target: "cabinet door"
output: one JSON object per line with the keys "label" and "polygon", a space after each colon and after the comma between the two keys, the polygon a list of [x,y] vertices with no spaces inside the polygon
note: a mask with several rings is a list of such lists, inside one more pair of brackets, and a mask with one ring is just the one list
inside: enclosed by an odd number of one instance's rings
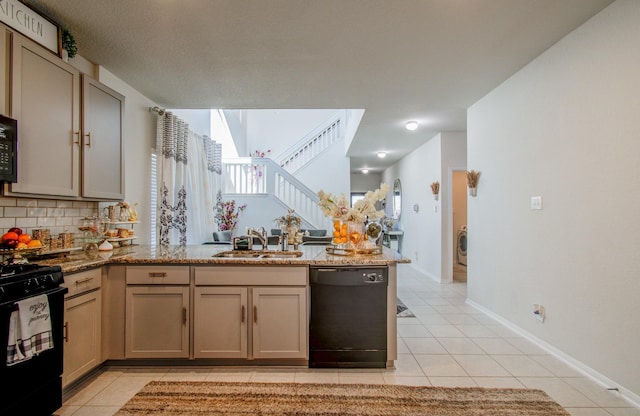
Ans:
{"label": "cabinet door", "polygon": [[82,165],[82,196],[86,197],[118,200],[124,198],[123,155],[123,134],[124,96],[105,86],[90,77],[83,75],[82,102],[82,142],[83,146]]}
{"label": "cabinet door", "polygon": [[276,287],[252,288],[253,358],[308,358],[307,311],[306,288]]}
{"label": "cabinet door", "polygon": [[247,320],[248,316],[247,303],[247,289],[236,287],[205,287],[195,287],[194,310],[194,358],[247,358]]}
{"label": "cabinet door", "polygon": [[18,144],[17,183],[10,185],[10,193],[21,193],[62,196],[79,196],[79,101],[80,93],[79,72],[55,56],[34,43],[14,33],[13,38],[12,73],[12,117],[18,120]]}
{"label": "cabinet door", "polygon": [[189,354],[188,345],[189,324],[188,320],[189,286],[159,286],[127,286],[126,291],[126,303],[125,354],[126,358],[187,358]]}
{"label": "cabinet door", "polygon": [[101,356],[101,290],[98,289],[65,301],[65,327],[64,338],[63,385],[69,384],[100,364]]}

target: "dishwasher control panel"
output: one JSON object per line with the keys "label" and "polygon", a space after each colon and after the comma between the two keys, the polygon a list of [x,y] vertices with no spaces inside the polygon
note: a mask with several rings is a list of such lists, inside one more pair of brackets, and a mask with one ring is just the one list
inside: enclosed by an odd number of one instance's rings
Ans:
{"label": "dishwasher control panel", "polygon": [[363,282],[369,283],[384,282],[385,280],[384,274],[375,272],[364,272],[366,273],[362,273],[362,278]]}
{"label": "dishwasher control panel", "polygon": [[380,267],[311,267],[309,277],[311,287],[318,286],[368,286],[372,284],[376,284],[382,286],[388,286],[388,268]]}

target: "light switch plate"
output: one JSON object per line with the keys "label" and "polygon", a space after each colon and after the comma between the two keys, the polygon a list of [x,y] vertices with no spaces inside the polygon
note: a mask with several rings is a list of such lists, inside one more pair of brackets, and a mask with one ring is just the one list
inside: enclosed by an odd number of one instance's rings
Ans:
{"label": "light switch plate", "polygon": [[531,203],[530,201],[531,207],[530,205],[531,210],[541,210],[542,208],[542,197],[540,196],[532,196],[531,199]]}

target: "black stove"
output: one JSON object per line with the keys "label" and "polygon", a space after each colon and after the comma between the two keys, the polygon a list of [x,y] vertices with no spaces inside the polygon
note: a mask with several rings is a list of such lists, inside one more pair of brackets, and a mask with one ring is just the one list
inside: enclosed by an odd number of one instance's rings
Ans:
{"label": "black stove", "polygon": [[0,304],[7,302],[11,302],[40,294],[59,287],[64,282],[63,275],[60,266],[39,266],[38,264],[26,263],[21,264],[6,264],[0,265]]}
{"label": "black stove", "polygon": [[30,359],[10,366],[6,363],[6,355],[0,359],[0,380],[11,381],[0,390],[0,415],[18,414],[47,416],[52,414],[62,405],[62,390],[61,377],[63,369],[63,355],[64,295],[69,289],[59,286],[64,282],[62,270],[59,266],[42,266],[30,263],[0,264],[0,351],[7,352],[10,315],[17,307],[17,302],[38,295],[46,295],[49,303],[53,341],[53,348],[42,352]]}

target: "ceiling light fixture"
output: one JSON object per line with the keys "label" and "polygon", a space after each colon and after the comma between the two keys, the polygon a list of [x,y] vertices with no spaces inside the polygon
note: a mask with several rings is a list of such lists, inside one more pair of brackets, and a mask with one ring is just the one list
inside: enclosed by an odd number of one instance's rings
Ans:
{"label": "ceiling light fixture", "polygon": [[365,168],[361,170],[362,174],[367,174],[369,171],[369,169]]}
{"label": "ceiling light fixture", "polygon": [[416,121],[409,121],[405,124],[405,128],[408,130],[412,131],[416,130],[418,126],[418,122]]}
{"label": "ceiling light fixture", "polygon": [[382,151],[381,151],[377,153],[377,156],[380,158],[385,158],[386,156],[386,152]]}

